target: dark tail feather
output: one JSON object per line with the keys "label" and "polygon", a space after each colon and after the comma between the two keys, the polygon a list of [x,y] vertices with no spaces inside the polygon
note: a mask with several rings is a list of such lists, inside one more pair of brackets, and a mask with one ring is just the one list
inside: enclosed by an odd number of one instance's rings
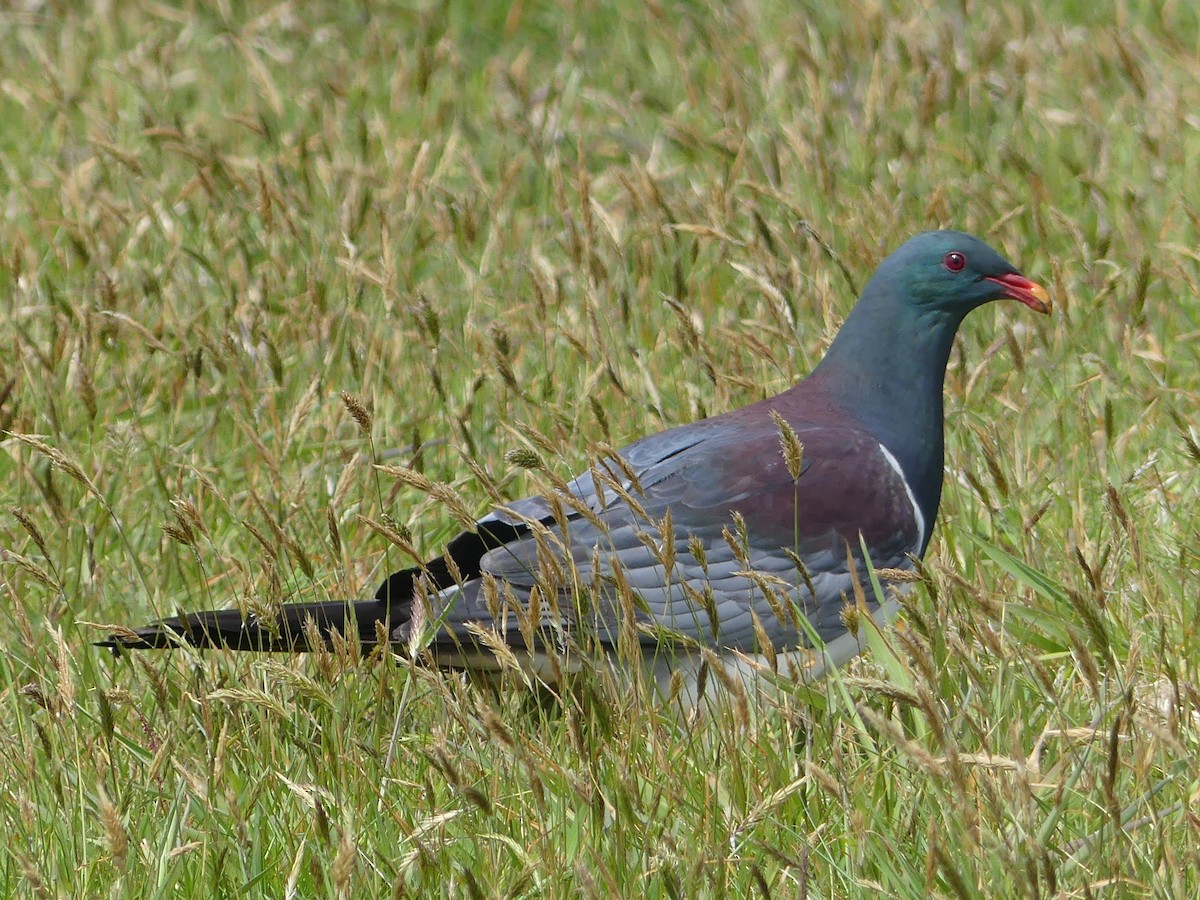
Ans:
{"label": "dark tail feather", "polygon": [[254,616],[246,618],[236,609],[198,612],[166,619],[148,626],[113,635],[97,644],[115,650],[172,648],[184,642],[197,647],[270,652],[303,652],[312,650],[305,625],[311,619],[323,644],[329,646],[335,632],[345,637],[356,638],[365,648],[377,644],[377,623],[387,624],[387,606],[377,600],[349,602],[331,602],[283,605],[275,621],[262,620]]}

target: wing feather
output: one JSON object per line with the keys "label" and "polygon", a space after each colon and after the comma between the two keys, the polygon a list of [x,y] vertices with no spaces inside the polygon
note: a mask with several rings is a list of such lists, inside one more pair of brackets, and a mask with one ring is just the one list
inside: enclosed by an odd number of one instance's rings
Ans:
{"label": "wing feather", "polygon": [[[545,594],[548,555],[560,573],[549,584],[557,598],[558,618],[552,628],[591,628],[602,641],[615,642],[620,628],[619,582],[637,594],[636,614],[650,632],[666,628],[690,640],[748,652],[759,650],[754,617],[777,649],[807,644],[796,614],[801,613],[825,641],[843,634],[842,610],[857,578],[865,580],[858,535],[866,539],[875,567],[910,568],[909,554],[918,552],[922,535],[904,479],[872,435],[850,425],[793,423],[804,448],[804,469],[797,480],[787,471],[774,421],[745,422],[716,419],[646,438],[621,451],[622,460],[604,460],[568,484],[572,502],[556,504],[542,497],[525,498],[485,518],[508,523],[539,521],[547,528],[540,538],[528,529],[482,556],[480,570],[508,590],[517,603],[527,602],[536,587]],[[496,623],[482,601],[479,580],[441,592],[443,628],[457,633],[468,622],[513,630],[517,616],[510,611]],[[601,584],[601,600],[586,609],[576,609],[577,593]],[[554,506],[567,511],[562,522],[555,517]]]}

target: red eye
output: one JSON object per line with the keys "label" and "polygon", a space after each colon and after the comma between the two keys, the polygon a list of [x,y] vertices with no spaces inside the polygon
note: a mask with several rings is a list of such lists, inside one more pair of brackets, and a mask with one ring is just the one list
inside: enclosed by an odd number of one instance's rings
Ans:
{"label": "red eye", "polygon": [[946,255],[943,261],[944,266],[951,272],[960,272],[966,267],[966,258],[961,252],[953,251]]}

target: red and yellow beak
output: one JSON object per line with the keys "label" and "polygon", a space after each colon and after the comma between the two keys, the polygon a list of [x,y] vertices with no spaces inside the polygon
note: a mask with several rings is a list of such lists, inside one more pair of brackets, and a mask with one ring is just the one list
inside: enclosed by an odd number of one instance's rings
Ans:
{"label": "red and yellow beak", "polygon": [[996,277],[990,276],[986,279],[998,284],[1004,289],[1004,295],[1020,302],[1036,312],[1046,314],[1051,312],[1053,304],[1048,291],[1040,285],[1016,273],[1012,273]]}

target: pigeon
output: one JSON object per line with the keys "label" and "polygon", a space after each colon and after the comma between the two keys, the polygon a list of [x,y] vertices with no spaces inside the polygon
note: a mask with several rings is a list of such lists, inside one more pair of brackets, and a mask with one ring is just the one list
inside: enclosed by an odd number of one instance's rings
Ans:
{"label": "pigeon", "polygon": [[[943,381],[955,334],[967,313],[993,300],[1012,298],[1040,314],[1052,311],[1050,295],[977,237],[954,231],[930,231],[911,238],[880,263],[819,364],[806,378],[782,393],[738,409],[648,436],[593,460],[585,472],[552,490],[496,508],[449,542],[442,556],[390,575],[370,600],[290,604],[260,618],[235,608],[186,614],[113,634],[99,644],[119,650],[181,646],[301,653],[349,639],[369,649],[383,643],[402,656],[446,669],[493,673],[515,667],[550,684],[574,669],[585,652],[610,660],[640,657],[661,687],[678,671],[694,689],[714,659],[736,669],[814,678],[856,656],[864,647],[863,610],[881,624],[895,616],[906,582],[931,541],[943,483]],[[882,582],[883,596],[871,589],[872,568]]]}

